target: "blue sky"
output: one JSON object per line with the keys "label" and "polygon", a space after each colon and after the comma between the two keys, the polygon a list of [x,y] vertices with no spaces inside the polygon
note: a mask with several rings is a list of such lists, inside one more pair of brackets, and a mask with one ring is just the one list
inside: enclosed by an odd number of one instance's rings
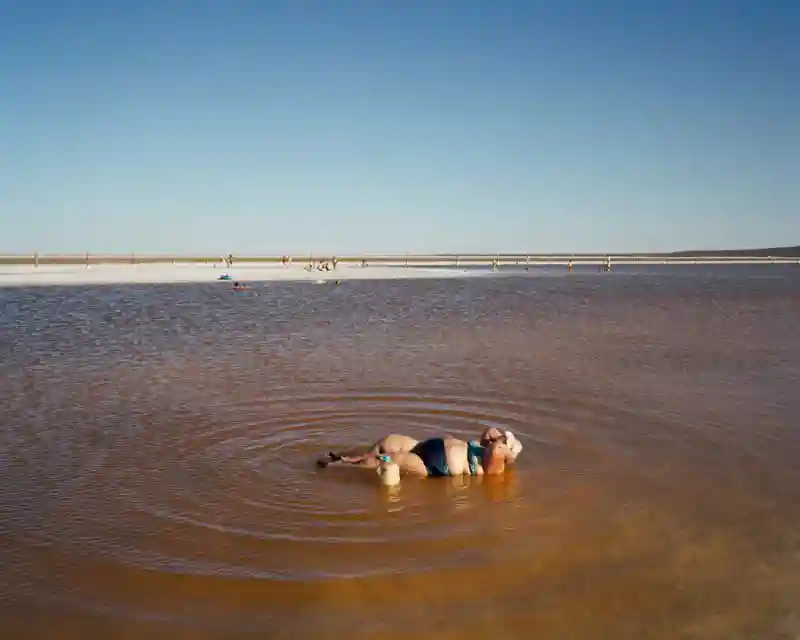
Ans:
{"label": "blue sky", "polygon": [[517,2],[494,0],[95,0],[0,0],[0,252],[190,252],[237,253],[493,251],[609,251],[762,246],[800,244],[800,3],[729,0],[552,0]]}

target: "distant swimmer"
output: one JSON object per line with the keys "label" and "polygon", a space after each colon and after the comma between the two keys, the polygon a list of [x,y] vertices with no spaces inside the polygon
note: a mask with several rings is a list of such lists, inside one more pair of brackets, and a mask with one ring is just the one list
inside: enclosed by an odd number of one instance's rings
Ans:
{"label": "distant swimmer", "polygon": [[238,282],[234,282],[233,286],[233,290],[235,291],[239,291],[248,289],[248,287],[246,284]]}

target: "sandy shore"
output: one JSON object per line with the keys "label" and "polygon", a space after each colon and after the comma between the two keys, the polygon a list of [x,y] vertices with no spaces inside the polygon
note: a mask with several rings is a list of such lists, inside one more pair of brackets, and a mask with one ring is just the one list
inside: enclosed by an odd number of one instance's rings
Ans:
{"label": "sandy shore", "polygon": [[[274,281],[307,281],[311,282],[359,279],[401,279],[471,277],[490,274],[490,264],[484,264],[485,270],[466,269],[466,263],[460,268],[450,262],[419,266],[398,264],[392,265],[371,265],[365,268],[358,264],[340,263],[335,271],[307,271],[307,263],[297,263],[285,266],[273,263],[253,262],[235,262],[229,269],[222,263],[146,263],[136,264],[112,263],[61,265],[0,265],[0,287],[24,286],[147,283],[215,282],[224,274],[229,275],[232,281],[251,282]],[[770,264],[766,261],[745,259],[656,261],[624,260],[613,260],[613,265],[673,264],[677,266],[689,264]],[[539,261],[530,265],[540,267],[567,266],[565,261]],[[575,266],[596,266],[604,264],[604,260],[590,261],[575,261]],[[795,258],[775,260],[772,264],[800,264]]]}
{"label": "sandy shore", "polygon": [[147,283],[216,282],[223,273],[229,275],[231,280],[247,283],[267,281],[327,281],[361,279],[439,278],[463,277],[472,273],[464,269],[425,267],[407,267],[371,266],[364,268],[358,265],[339,265],[334,272],[307,271],[305,265],[297,264],[288,266],[257,263],[235,263],[230,269],[223,264],[180,264],[100,264],[87,267],[82,265],[49,265],[45,266],[15,265],[0,266],[0,287],[21,286]]}

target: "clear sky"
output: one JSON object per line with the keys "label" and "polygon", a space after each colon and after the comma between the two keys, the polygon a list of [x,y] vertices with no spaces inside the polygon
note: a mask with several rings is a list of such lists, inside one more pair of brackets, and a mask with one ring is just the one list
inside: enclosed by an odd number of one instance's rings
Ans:
{"label": "clear sky", "polygon": [[800,244],[800,2],[753,0],[519,0],[0,0],[0,252],[258,252],[607,251],[766,246]]}

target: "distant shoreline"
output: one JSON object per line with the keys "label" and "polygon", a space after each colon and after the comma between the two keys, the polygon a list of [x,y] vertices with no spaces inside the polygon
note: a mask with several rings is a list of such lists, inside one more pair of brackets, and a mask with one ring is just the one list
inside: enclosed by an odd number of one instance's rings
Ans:
{"label": "distant shoreline", "polygon": [[687,268],[681,265],[763,265],[764,270],[780,265],[796,265],[800,274],[800,258],[705,257],[701,259],[688,257],[654,258],[649,259],[616,257],[609,263],[606,257],[599,256],[580,260],[543,258],[528,262],[500,260],[499,265],[484,258],[472,261],[428,260],[424,263],[393,261],[358,263],[340,261],[335,269],[321,269],[318,261],[312,268],[300,261],[285,266],[280,263],[235,261],[227,266],[220,257],[214,262],[177,262],[93,263],[16,263],[0,265],[0,288],[13,287],[186,283],[216,283],[229,287],[235,282],[251,283],[262,282],[303,282],[329,285],[352,280],[441,279],[483,277],[506,274],[511,275],[529,272],[533,276],[540,269],[546,272],[556,268],[568,274],[573,266],[580,271],[614,271],[615,267],[628,265],[649,266],[672,265],[674,269]]}
{"label": "distant shoreline", "polygon": [[[496,261],[499,265],[516,264],[565,264],[571,262],[575,264],[595,264],[599,261],[655,263],[670,263],[691,260],[706,262],[736,259],[757,262],[773,259],[800,259],[800,245],[793,246],[748,249],[686,250],[671,252],[567,253],[469,253],[407,254],[347,254],[335,257],[340,264],[360,264],[364,261],[373,265],[405,265],[426,266],[490,264]],[[34,266],[55,265],[142,264],[208,264],[221,263],[224,256],[197,254],[151,254],[134,252],[125,254],[84,253],[76,254],[19,253],[15,254],[0,254],[0,265],[30,265]],[[232,255],[234,263],[267,264],[281,264],[282,255],[247,255]],[[311,253],[290,255],[292,264],[306,264],[320,260],[331,260],[335,254]]]}

